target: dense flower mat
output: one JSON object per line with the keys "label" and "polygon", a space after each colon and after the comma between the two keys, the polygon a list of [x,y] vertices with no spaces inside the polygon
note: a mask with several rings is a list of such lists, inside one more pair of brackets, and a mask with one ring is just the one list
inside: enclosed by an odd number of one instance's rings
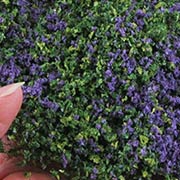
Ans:
{"label": "dense flower mat", "polygon": [[18,148],[14,149],[11,153],[24,155],[24,163],[31,161],[50,171],[58,178],[60,172],[65,174],[71,178],[84,180],[89,179],[109,180],[140,179],[180,179],[180,107],[180,3],[176,0],[140,0],[136,1],[126,0],[103,0],[99,1],[81,0],[40,0],[0,0],[0,86],[15,82],[25,81],[23,89],[25,97],[22,109],[9,133],[9,138],[17,140]]}

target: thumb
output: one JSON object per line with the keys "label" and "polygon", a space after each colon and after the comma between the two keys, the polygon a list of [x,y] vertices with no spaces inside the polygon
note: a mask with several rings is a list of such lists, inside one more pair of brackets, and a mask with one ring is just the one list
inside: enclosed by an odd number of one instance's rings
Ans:
{"label": "thumb", "polygon": [[8,130],[10,126],[15,118],[21,107],[23,98],[23,95],[21,87],[24,83],[13,83],[15,84],[8,85],[0,88],[0,138],[2,138]]}
{"label": "thumb", "polygon": [[25,172],[16,172],[12,174],[11,174],[3,179],[4,180],[55,180],[53,177],[46,173],[38,173],[34,172],[30,173],[30,177],[26,177],[25,174]]}

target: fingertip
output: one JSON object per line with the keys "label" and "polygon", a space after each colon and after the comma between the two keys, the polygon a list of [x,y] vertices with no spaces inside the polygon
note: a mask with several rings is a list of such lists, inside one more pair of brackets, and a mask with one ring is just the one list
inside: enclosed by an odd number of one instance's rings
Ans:
{"label": "fingertip", "polygon": [[15,83],[11,84],[1,87],[0,88],[0,98],[11,95],[13,93],[19,88],[21,88],[21,86],[25,83],[23,82],[18,82],[20,83]]}
{"label": "fingertip", "polygon": [[[22,84],[23,83],[14,85],[16,86],[10,85],[0,88],[0,124],[0,138],[2,138],[5,134],[9,128],[11,124],[17,115],[21,107],[23,99],[23,93],[20,85]],[[7,96],[6,90],[7,92],[10,87],[11,94],[8,94]],[[14,90],[16,91],[13,91]]]}

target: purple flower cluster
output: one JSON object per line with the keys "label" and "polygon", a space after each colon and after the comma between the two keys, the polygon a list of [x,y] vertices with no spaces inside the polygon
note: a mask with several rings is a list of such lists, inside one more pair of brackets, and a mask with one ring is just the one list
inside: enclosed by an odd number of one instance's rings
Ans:
{"label": "purple flower cluster", "polygon": [[41,100],[38,101],[40,102],[42,106],[49,108],[55,111],[57,111],[59,107],[60,106],[56,103],[51,101],[47,98],[45,98]]}
{"label": "purple flower cluster", "polygon": [[92,179],[97,179],[98,169],[94,167],[93,169],[93,173],[92,171],[90,178],[91,179],[94,180]]}
{"label": "purple flower cluster", "polygon": [[0,65],[0,72],[1,76],[0,78],[2,82],[5,82],[7,79],[9,84],[10,83],[14,82],[14,80],[20,75],[21,69],[11,61],[7,64]]}
{"label": "purple flower cluster", "polygon": [[51,31],[65,30],[66,26],[67,26],[65,21],[59,19],[58,15],[54,12],[52,14],[48,14],[46,17],[47,23],[47,29]]}

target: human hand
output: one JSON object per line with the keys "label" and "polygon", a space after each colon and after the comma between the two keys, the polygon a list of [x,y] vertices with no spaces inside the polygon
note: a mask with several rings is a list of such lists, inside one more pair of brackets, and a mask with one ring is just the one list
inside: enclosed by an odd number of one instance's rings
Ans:
{"label": "human hand", "polygon": [[[15,84],[8,85],[0,88],[0,138],[3,144],[5,151],[9,150],[15,144],[12,142],[8,141],[7,137],[5,135],[12,123],[19,111],[21,107],[23,99],[23,93],[21,87],[24,83],[13,83]],[[10,157],[5,153],[0,153],[0,180],[51,180],[55,179],[48,173],[41,170],[40,169],[29,166],[21,167],[16,164],[23,158],[19,157]],[[27,174],[27,176],[24,175]]]}

